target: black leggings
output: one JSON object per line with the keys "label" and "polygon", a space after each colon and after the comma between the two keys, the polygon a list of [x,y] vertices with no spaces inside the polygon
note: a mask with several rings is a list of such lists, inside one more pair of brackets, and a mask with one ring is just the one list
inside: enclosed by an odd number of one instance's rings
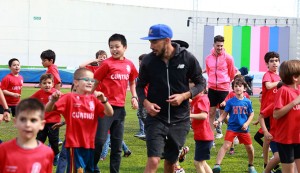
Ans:
{"label": "black leggings", "polygon": [[260,144],[263,148],[263,141],[264,140],[260,139],[264,137],[264,134],[262,134],[257,131],[257,132],[254,137],[255,140],[258,144],[259,142],[259,146]]}

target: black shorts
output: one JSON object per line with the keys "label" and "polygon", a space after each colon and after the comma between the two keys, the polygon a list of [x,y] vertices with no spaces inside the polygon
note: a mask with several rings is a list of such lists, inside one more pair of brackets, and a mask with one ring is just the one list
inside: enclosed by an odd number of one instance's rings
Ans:
{"label": "black shorts", "polygon": [[[16,106],[8,106],[11,112],[11,114],[14,118],[15,116],[15,112]],[[0,105],[0,114],[3,114],[4,113],[4,109],[2,105]]]}
{"label": "black shorts", "polygon": [[213,141],[202,141],[196,140],[195,143],[195,147],[194,160],[197,161],[210,160],[210,151],[213,145]]}
{"label": "black shorts", "polygon": [[[215,107],[219,105],[219,104],[223,102],[229,93],[229,91],[220,91],[212,89],[209,88],[208,91],[208,96],[210,103],[210,107]],[[220,107],[221,110],[224,110],[224,107]]]}
{"label": "black shorts", "polygon": [[277,146],[281,163],[285,163],[290,164],[288,163],[293,163],[295,159],[300,159],[300,144],[285,144],[277,143]]}
{"label": "black shorts", "polygon": [[146,139],[147,149],[147,153],[148,157],[158,157],[163,158],[167,160],[172,163],[176,163],[177,159],[178,159],[179,153],[184,144],[186,140],[186,137],[190,129],[190,122],[189,120],[181,122],[174,124],[167,124],[155,118],[148,116],[145,122],[145,128],[147,132]]}

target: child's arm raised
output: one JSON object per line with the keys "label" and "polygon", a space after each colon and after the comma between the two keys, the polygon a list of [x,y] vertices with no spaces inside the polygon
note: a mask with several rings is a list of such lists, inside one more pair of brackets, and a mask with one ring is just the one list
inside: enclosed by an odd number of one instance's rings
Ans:
{"label": "child's arm raised", "polygon": [[55,103],[60,97],[61,96],[61,92],[57,91],[53,93],[51,97],[52,98],[48,100],[50,101],[46,104],[45,109],[45,111],[48,112],[52,111],[54,108]]}
{"label": "child's arm raised", "polygon": [[295,106],[299,104],[300,104],[300,96],[299,96],[291,102],[284,106],[280,109],[275,109],[273,113],[273,117],[276,119],[278,119],[284,116]]}
{"label": "child's arm raised", "polygon": [[108,101],[107,97],[105,97],[103,93],[98,91],[95,91],[94,94],[101,102],[104,106],[104,114],[107,116],[113,116],[113,109],[109,102]]}

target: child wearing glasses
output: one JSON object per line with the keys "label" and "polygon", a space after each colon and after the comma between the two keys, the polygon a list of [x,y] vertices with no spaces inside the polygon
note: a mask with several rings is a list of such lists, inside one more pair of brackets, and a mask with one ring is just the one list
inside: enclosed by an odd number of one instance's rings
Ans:
{"label": "child wearing glasses", "polygon": [[93,164],[94,158],[95,138],[98,121],[98,117],[109,116],[113,116],[113,110],[111,106],[108,102],[108,100],[102,92],[92,92],[95,82],[93,73],[89,70],[81,67],[74,72],[74,86],[75,92],[68,93],[61,96],[61,92],[55,92],[46,106],[46,111],[56,111],[64,116],[66,125],[66,141],[65,146],[67,150],[67,172],[93,172],[94,165]]}

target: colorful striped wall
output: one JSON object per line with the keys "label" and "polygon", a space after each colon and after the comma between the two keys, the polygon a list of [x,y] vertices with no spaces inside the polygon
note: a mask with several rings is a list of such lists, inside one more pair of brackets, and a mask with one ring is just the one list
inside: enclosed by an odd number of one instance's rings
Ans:
{"label": "colorful striped wall", "polygon": [[258,71],[263,72],[267,71],[267,69],[264,60],[264,56],[266,52],[271,51],[277,51],[280,55],[281,62],[289,59],[289,51],[290,31],[290,27],[266,26],[213,26],[205,25],[204,28],[203,56],[203,67],[205,64],[205,60],[208,54],[209,55],[213,45],[213,40],[214,36],[219,35],[223,35],[225,39],[224,46],[226,52],[233,56],[236,68],[247,67],[251,71]]}

